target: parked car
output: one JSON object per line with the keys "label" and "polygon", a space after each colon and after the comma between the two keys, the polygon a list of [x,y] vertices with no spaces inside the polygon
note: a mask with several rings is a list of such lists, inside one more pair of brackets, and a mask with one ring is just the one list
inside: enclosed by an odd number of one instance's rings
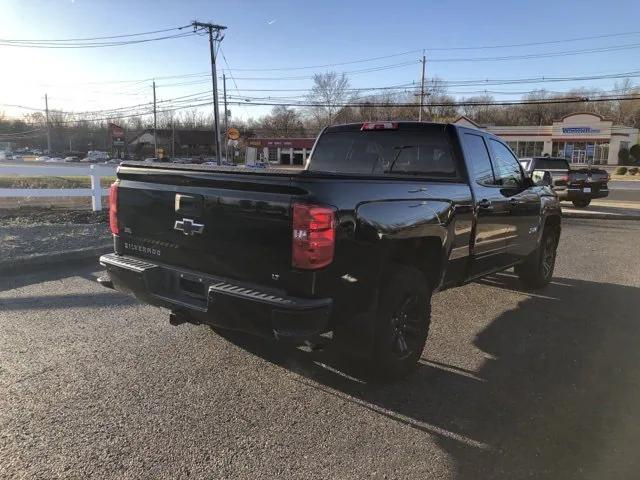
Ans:
{"label": "parked car", "polygon": [[36,158],[35,161],[40,162],[47,162],[49,161],[51,157],[47,156],[40,156]]}
{"label": "parked car", "polygon": [[59,163],[64,162],[64,159],[60,157],[51,157],[47,160],[45,161],[48,163]]}
{"label": "parked car", "polygon": [[80,158],[76,156],[68,156],[64,158],[64,162],[66,162],[75,163],[80,161]]}
{"label": "parked car", "polygon": [[588,167],[573,170],[566,159],[561,157],[534,157],[521,159],[520,162],[527,173],[535,177],[536,172],[548,172],[551,176],[553,189],[561,201],[571,201],[576,208],[584,208],[588,206],[592,199],[607,197],[609,193],[608,186],[609,175],[605,170]]}
{"label": "parked car", "polygon": [[388,377],[402,376],[416,367],[429,332],[431,295],[436,291],[454,287],[513,266],[524,286],[536,289],[546,286],[552,278],[561,225],[559,201],[549,186],[535,184],[522,169],[516,157],[502,140],[488,133],[456,125],[409,122],[376,122],[332,126],[321,132],[307,169],[300,171],[273,169],[222,169],[214,166],[188,167],[178,164],[122,164],[110,192],[110,222],[115,252],[99,258],[108,273],[99,280],[103,285],[136,295],[141,301],[171,309],[170,323],[207,323],[215,329],[239,330],[293,342],[320,341],[318,336],[330,331],[336,346],[367,359],[378,374]]}

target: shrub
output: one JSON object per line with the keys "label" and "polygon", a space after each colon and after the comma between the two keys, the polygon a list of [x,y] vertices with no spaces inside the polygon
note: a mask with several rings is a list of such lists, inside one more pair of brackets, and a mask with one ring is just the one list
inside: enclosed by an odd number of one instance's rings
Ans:
{"label": "shrub", "polygon": [[630,154],[636,162],[640,162],[640,144],[635,144],[630,148],[629,152]]}
{"label": "shrub", "polygon": [[627,173],[630,175],[636,175],[638,172],[638,167],[632,167],[630,168],[629,168]]}
{"label": "shrub", "polygon": [[620,167],[619,167],[615,170],[615,174],[618,175],[625,175],[627,172],[627,168],[622,166]]}

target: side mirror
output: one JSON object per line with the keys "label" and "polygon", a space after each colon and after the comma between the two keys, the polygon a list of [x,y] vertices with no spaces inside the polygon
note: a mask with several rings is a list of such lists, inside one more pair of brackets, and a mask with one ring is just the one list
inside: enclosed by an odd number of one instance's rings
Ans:
{"label": "side mirror", "polygon": [[531,175],[531,179],[533,184],[537,186],[552,186],[552,179],[551,175],[548,171],[540,170],[534,170]]}

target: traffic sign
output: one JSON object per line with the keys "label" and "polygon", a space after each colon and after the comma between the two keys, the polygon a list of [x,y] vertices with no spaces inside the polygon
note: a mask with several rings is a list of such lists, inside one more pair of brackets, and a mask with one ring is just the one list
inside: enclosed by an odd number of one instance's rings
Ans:
{"label": "traffic sign", "polygon": [[240,133],[238,129],[232,127],[228,129],[227,134],[228,138],[232,140],[236,140],[240,138]]}

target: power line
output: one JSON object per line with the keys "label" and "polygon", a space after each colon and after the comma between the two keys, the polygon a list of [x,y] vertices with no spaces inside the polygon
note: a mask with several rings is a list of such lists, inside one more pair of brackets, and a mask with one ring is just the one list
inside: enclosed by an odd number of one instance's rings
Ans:
{"label": "power line", "polygon": [[26,43],[8,42],[0,40],[0,46],[4,46],[22,48],[34,48],[57,49],[97,48],[117,46],[122,46],[146,43],[163,40],[190,37],[197,34],[191,33],[180,33],[173,35],[167,35],[163,36],[137,40],[132,40],[97,43],[80,43],[76,44],[48,43],[44,42],[38,43]]}
{"label": "power line", "polygon": [[[627,32],[589,36],[547,41],[510,44],[489,45],[479,46],[447,47],[431,47],[427,50],[432,51],[448,51],[475,50],[494,49],[559,44],[587,40],[636,35],[640,34],[640,30],[639,31]],[[367,62],[404,56],[419,53],[426,49],[415,49],[406,51],[382,56],[372,57],[348,61],[323,64],[288,67],[260,68],[236,68],[235,71],[259,72],[262,71],[287,71],[311,69],[326,68]],[[448,61],[446,58],[438,61]]]}
{"label": "power line", "polygon": [[182,26],[152,31],[142,32],[130,34],[126,34],[107,36],[77,38],[55,39],[0,39],[0,41],[11,42],[58,42],[81,41],[99,40],[131,37],[148,35],[167,32],[177,30],[181,30],[191,26],[189,25]]}
{"label": "power line", "polygon": [[221,45],[220,46],[220,52],[227,67],[230,76],[234,84],[236,92],[240,94],[237,83],[234,76],[232,72],[232,70],[227,60]]}

